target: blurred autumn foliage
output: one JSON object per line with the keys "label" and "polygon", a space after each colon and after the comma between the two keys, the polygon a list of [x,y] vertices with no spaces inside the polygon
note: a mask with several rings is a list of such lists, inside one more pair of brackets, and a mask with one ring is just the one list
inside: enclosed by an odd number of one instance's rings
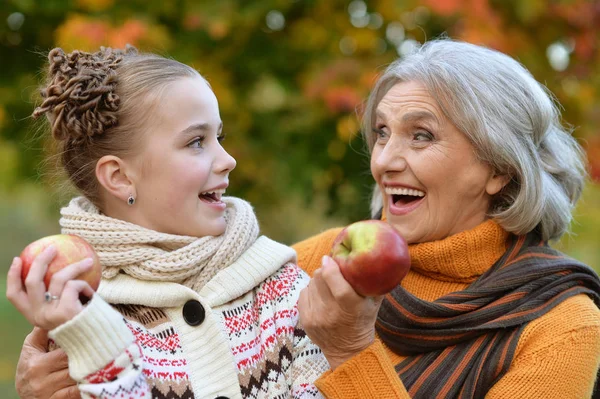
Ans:
{"label": "blurred autumn foliage", "polygon": [[[564,108],[564,120],[572,125],[589,152],[591,177],[600,180],[600,136],[597,131],[600,117],[600,84],[598,36],[594,28],[600,21],[600,3],[582,0],[542,1],[443,0],[409,1],[302,1],[284,0],[199,2],[195,1],[127,1],[102,0],[52,1],[13,0],[4,3],[0,12],[0,55],[4,61],[0,78],[0,188],[9,200],[34,194],[51,215],[70,193],[61,196],[49,164],[43,167],[45,134],[28,118],[37,100],[37,87],[46,52],[51,48],[95,50],[102,46],[124,47],[128,42],[143,50],[170,56],[194,66],[210,81],[220,101],[222,115],[228,135],[227,147],[238,160],[238,167],[233,174],[231,194],[247,198],[255,205],[265,232],[289,243],[326,227],[369,216],[366,207],[371,181],[359,131],[357,112],[379,71],[388,63],[423,42],[442,34],[499,49],[522,61],[553,92]],[[35,220],[31,234],[39,235]]]}
{"label": "blurred autumn foliage", "polygon": [[[27,242],[57,230],[57,210],[71,194],[58,184],[44,150],[47,136],[29,117],[38,100],[37,89],[47,50],[54,48],[95,50],[102,46],[122,47],[129,43],[141,49],[172,57],[198,69],[209,80],[219,100],[227,138],[225,146],[238,161],[228,193],[249,199],[255,207],[265,233],[288,244],[328,227],[368,217],[368,199],[372,181],[368,169],[368,161],[359,134],[358,111],[377,75],[389,63],[427,40],[444,35],[496,48],[518,59],[553,92],[564,108],[564,117],[588,151],[591,178],[600,183],[600,51],[599,44],[600,2],[589,0],[377,0],[370,1],[264,0],[175,1],[139,0],[4,0],[0,5],[0,268],[3,272],[12,258]],[[595,266],[600,265],[600,189],[598,183],[590,183],[576,212],[575,234],[559,244],[569,253]],[[0,365],[0,376],[14,372],[14,364]]]}

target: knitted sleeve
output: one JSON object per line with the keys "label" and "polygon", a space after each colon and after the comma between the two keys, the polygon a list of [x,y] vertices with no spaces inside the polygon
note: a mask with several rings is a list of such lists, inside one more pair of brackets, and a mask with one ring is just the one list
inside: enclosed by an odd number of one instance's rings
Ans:
{"label": "knitted sleeve", "polygon": [[293,245],[292,247],[296,250],[298,257],[298,265],[307,273],[308,273],[311,277],[315,270],[321,267],[321,260],[324,255],[328,255],[331,251],[332,245],[337,236],[343,228],[332,228],[314,236]]}
{"label": "knitted sleeve", "polygon": [[69,361],[69,372],[72,378],[77,381],[82,398],[127,398],[150,397],[150,391],[142,371],[142,352],[133,335],[125,323],[121,315],[102,299],[97,294],[92,299],[81,313],[68,322],[49,332],[49,336],[67,353]]}
{"label": "knitted sleeve", "polygon": [[329,371],[316,381],[316,385],[326,398],[331,399],[411,399],[395,370],[394,367],[381,342],[377,341],[354,357],[344,363],[333,371]]}
{"label": "knitted sleeve", "polygon": [[293,336],[291,337],[293,342],[291,358],[292,358],[291,371],[291,397],[299,399],[310,399],[323,397],[314,384],[314,383],[323,373],[329,369],[329,365],[325,357],[321,351],[309,338],[298,324],[299,316],[297,305],[300,290],[308,285],[310,279],[307,274],[298,269],[298,278],[293,284],[300,289],[290,291],[288,298],[288,308],[292,310]]}

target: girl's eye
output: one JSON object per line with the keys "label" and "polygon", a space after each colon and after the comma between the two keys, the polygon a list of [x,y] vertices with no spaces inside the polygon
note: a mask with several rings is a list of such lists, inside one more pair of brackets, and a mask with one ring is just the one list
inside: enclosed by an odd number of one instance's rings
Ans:
{"label": "girl's eye", "polygon": [[221,143],[224,141],[226,136],[225,133],[221,133],[217,138],[218,142]]}
{"label": "girl's eye", "polygon": [[187,145],[190,148],[201,148],[203,147],[204,137],[198,137],[193,140]]}

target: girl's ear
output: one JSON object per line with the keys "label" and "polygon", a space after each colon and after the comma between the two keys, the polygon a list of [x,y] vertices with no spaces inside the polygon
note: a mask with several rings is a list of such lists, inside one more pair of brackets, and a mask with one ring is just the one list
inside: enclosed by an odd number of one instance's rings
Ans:
{"label": "girl's ear", "polygon": [[128,166],[121,158],[111,155],[107,155],[99,159],[96,165],[96,176],[99,182],[109,194],[125,202],[126,202],[130,196],[136,197],[135,189],[135,185],[128,171]]}

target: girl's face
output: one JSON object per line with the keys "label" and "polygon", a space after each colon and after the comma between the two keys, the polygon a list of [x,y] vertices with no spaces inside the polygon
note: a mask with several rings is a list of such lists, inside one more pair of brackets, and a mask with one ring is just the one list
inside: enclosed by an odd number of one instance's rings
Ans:
{"label": "girl's face", "polygon": [[380,102],[376,110],[377,116],[373,133],[377,138],[371,156],[371,170],[383,196],[385,213],[388,221],[411,243],[439,240],[462,231],[473,228],[485,220],[492,196],[502,188],[506,181],[504,176],[495,175],[490,167],[479,160],[471,143],[445,116],[424,86],[416,82],[402,82],[392,87]]}
{"label": "girl's face", "polygon": [[199,237],[220,235],[225,232],[226,224],[224,217],[225,205],[221,198],[227,187],[229,173],[236,165],[235,159],[226,152],[221,143],[224,136],[216,97],[205,81],[198,78],[184,78],[169,84],[145,125],[145,131],[141,132],[141,150],[134,158],[133,180],[136,197],[136,203],[130,208],[132,221],[142,226],[159,232]]}

